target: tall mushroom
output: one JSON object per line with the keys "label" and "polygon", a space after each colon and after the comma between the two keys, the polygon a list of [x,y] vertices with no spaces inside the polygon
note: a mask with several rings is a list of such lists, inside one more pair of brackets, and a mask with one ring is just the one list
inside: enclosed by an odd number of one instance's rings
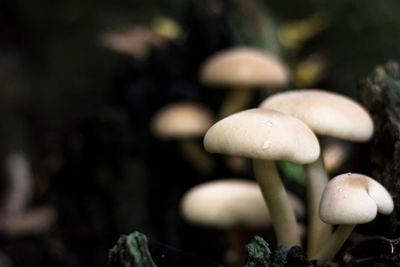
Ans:
{"label": "tall mushroom", "polygon": [[154,134],[158,137],[168,140],[172,139],[177,140],[181,151],[183,155],[194,168],[201,173],[209,173],[213,167],[214,163],[207,153],[206,154],[198,139],[202,137],[214,121],[212,112],[202,105],[190,102],[175,102],[164,107],[156,113],[151,122],[151,128]]}
{"label": "tall mushroom", "polygon": [[312,131],[302,122],[292,117],[276,111],[267,109],[251,109],[233,114],[215,123],[207,132],[204,138],[204,146],[209,153],[218,153],[245,157],[253,159],[254,172],[270,212],[273,226],[276,233],[278,244],[288,246],[301,245],[300,237],[293,210],[288,200],[287,194],[277,171],[274,160],[284,160],[304,164],[317,160],[320,151],[318,141]]}
{"label": "tall mushroom", "polygon": [[[361,142],[367,141],[372,137],[373,131],[373,122],[366,110],[356,102],[349,98],[335,93],[321,90],[309,89],[305,90],[295,90],[276,94],[269,97],[260,104],[260,108],[267,108],[277,110],[284,113],[289,114],[301,120],[307,124],[315,134],[329,136],[350,141]],[[307,178],[306,182],[308,203],[309,218],[308,251],[308,255],[314,255],[316,251],[325,241],[329,236],[331,232],[331,226],[323,223],[318,216],[318,211],[319,203],[323,190],[329,179],[323,163],[322,152],[317,161],[305,165],[305,169]]]}
{"label": "tall mushroom", "polygon": [[226,49],[219,52],[206,60],[201,67],[199,74],[199,78],[200,82],[207,86],[226,86],[230,88],[228,95],[222,105],[218,117],[222,118],[247,108],[250,102],[253,88],[258,87],[273,87],[286,85],[289,80],[289,75],[286,66],[276,57],[266,52],[250,47],[239,46]]}
{"label": "tall mushroom", "polygon": [[338,224],[339,226],[326,243],[319,250],[315,258],[322,263],[333,258],[347,239],[356,225],[370,222],[377,216],[377,212],[387,215],[393,211],[394,206],[392,198],[386,189],[379,183],[370,177],[360,174],[347,173],[339,175],[330,180],[323,193],[320,206],[320,216],[323,221],[330,224]]}
{"label": "tall mushroom", "polygon": [[[181,200],[181,212],[184,218],[189,222],[195,225],[207,226],[220,229],[227,231],[229,240],[231,259],[229,263],[237,265],[243,265],[245,244],[252,238],[252,234],[267,230],[271,225],[271,220],[270,215],[258,185],[253,181],[236,178],[230,178],[206,182],[195,186],[186,192]],[[304,216],[304,208],[300,199],[288,192],[289,200],[298,218]]]}

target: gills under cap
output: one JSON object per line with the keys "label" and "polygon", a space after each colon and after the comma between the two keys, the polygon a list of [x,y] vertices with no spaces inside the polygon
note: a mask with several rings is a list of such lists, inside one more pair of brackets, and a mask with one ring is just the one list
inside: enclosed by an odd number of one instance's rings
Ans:
{"label": "gills under cap", "polygon": [[227,49],[221,51],[204,62],[200,70],[199,78],[202,83],[207,85],[216,86],[278,86],[286,84],[289,80],[289,76],[287,68],[280,60],[268,53],[249,47],[236,47]]}
{"label": "gills under cap", "polygon": [[350,98],[334,93],[326,91],[313,89],[307,89],[303,90],[295,90],[276,94],[269,97],[260,104],[259,108],[268,108],[277,110],[284,113],[292,115],[305,122],[316,134],[325,135],[357,142],[368,141],[372,136],[374,128],[372,119],[366,110],[359,104]]}
{"label": "gills under cap", "polygon": [[312,131],[301,121],[291,116],[269,109],[249,109],[229,116],[215,123],[207,132],[204,138],[204,147],[210,153],[218,153],[236,156],[241,156],[254,159],[275,160],[284,160],[302,164],[313,162],[318,158],[320,152],[318,140]]}
{"label": "gills under cap", "polygon": [[386,215],[392,213],[394,206],[393,201],[387,190],[379,183],[370,177],[360,174],[345,173],[337,176],[331,180],[329,182],[324,191],[320,205],[320,216],[322,221],[329,224],[358,224],[367,223],[373,220],[376,216],[378,212]]}

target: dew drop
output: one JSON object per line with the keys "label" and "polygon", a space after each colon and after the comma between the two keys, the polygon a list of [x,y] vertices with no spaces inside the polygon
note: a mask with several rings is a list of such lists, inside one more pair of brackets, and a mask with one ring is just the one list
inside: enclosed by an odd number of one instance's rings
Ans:
{"label": "dew drop", "polygon": [[352,174],[353,173],[349,172],[348,171],[347,176],[351,176]]}
{"label": "dew drop", "polygon": [[263,145],[263,149],[268,149],[270,146],[271,142],[269,139],[265,141]]}
{"label": "dew drop", "polygon": [[343,189],[341,188],[338,189],[339,192],[343,192]]}
{"label": "dew drop", "polygon": [[265,125],[269,126],[267,127],[272,127],[273,126],[273,122],[269,120],[268,119],[265,123]]}

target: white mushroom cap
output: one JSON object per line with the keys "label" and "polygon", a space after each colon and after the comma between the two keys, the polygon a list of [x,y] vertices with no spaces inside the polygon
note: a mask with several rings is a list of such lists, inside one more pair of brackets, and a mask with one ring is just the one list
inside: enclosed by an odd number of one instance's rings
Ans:
{"label": "white mushroom cap", "polygon": [[269,97],[260,104],[260,108],[270,108],[293,116],[305,122],[316,134],[325,135],[348,140],[361,142],[369,140],[373,133],[374,128],[372,119],[367,112],[361,105],[349,98],[338,94],[326,91],[313,89],[307,89],[305,90],[297,90],[279,93]]}
{"label": "white mushroom cap", "polygon": [[204,84],[218,86],[244,86],[248,87],[261,86],[280,86],[285,84],[289,81],[289,76],[287,68],[280,60],[268,53],[249,47],[233,47],[219,52],[205,61],[201,68],[199,76],[200,81]]}
{"label": "white mushroom cap", "polygon": [[172,138],[191,137],[202,136],[213,123],[213,116],[211,111],[205,107],[195,103],[185,102],[178,103],[173,103],[166,106],[159,111],[154,117],[151,123],[151,127],[154,134],[163,138]]}
{"label": "white mushroom cap", "polygon": [[[185,219],[193,224],[209,226],[225,229],[236,226],[242,226],[253,229],[270,227],[271,223],[269,212],[257,182],[241,179],[222,179],[208,182],[198,185],[189,190],[183,197],[181,203],[181,212]],[[288,194],[296,215],[300,217],[304,215],[304,207],[300,200],[292,194]]]}
{"label": "white mushroom cap", "polygon": [[346,173],[348,174],[341,174],[330,180],[324,191],[320,205],[320,216],[322,221],[329,224],[358,224],[367,223],[373,220],[379,212],[386,215],[392,213],[394,206],[393,201],[387,190],[379,183],[370,177],[360,174]]}
{"label": "white mushroom cap", "polygon": [[215,123],[207,132],[204,138],[204,145],[206,150],[210,153],[218,153],[237,156],[241,156],[254,159],[277,160],[285,160],[301,164],[313,162],[318,158],[320,152],[318,141],[313,132],[301,121],[291,116],[269,109],[249,109],[229,116]]}

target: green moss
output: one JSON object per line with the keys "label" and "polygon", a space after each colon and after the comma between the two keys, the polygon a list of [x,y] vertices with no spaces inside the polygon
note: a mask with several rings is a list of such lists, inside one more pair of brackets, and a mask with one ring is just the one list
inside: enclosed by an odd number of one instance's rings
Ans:
{"label": "green moss", "polygon": [[271,263],[271,251],[269,247],[269,244],[262,238],[258,236],[255,236],[250,243],[246,245],[247,253],[246,258],[246,262],[244,266],[245,267],[267,266]]}
{"label": "green moss", "polygon": [[114,247],[110,249],[108,257],[109,266],[137,267],[156,267],[155,263],[154,263],[148,248],[148,241],[147,237],[143,233],[135,232],[128,235],[121,235]]}
{"label": "green moss", "polygon": [[285,161],[277,161],[277,166],[279,170],[282,174],[285,177],[292,180],[301,185],[305,185],[305,178],[306,176],[302,165],[289,162]]}

